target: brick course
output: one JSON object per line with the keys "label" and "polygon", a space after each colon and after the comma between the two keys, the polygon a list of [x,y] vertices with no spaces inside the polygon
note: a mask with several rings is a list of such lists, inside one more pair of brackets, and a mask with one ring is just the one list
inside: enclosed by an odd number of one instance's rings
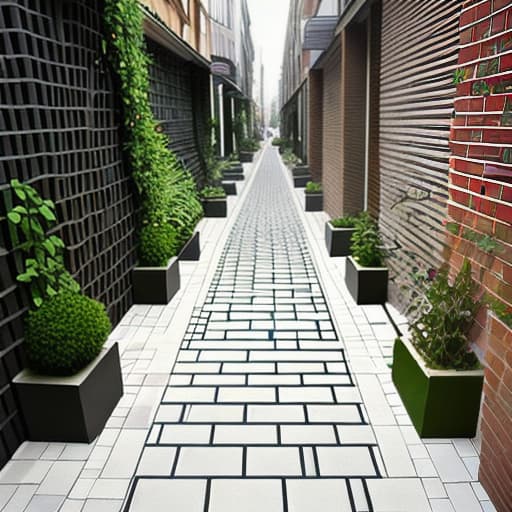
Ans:
{"label": "brick course", "polygon": [[[464,79],[457,85],[456,114],[450,133],[451,150],[448,212],[454,233],[448,235],[448,254],[453,271],[458,270],[465,256],[472,262],[475,277],[481,283],[483,291],[512,308],[512,37],[512,7],[508,1],[489,0],[484,2],[466,2],[460,17],[461,44],[458,65]],[[482,414],[482,442],[480,478],[499,512],[509,511],[512,500],[512,437],[509,427],[512,423],[512,330],[499,320],[483,311],[478,317],[474,333],[479,348],[485,355],[486,368]],[[485,247],[483,240],[491,241],[496,247],[492,251]]]}

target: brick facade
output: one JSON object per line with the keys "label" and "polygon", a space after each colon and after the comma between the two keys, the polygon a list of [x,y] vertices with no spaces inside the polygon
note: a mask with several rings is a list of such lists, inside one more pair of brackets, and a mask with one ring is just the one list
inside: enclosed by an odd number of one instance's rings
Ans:
{"label": "brick facade", "polygon": [[322,161],[323,153],[322,149],[323,129],[323,70],[311,70],[308,77],[309,91],[309,113],[308,148],[309,166],[313,182],[322,182]]}
{"label": "brick facade", "polygon": [[343,158],[342,138],[341,91],[341,48],[338,41],[327,55],[324,67],[323,88],[323,139],[322,150],[323,174],[322,179],[324,191],[324,209],[331,218],[340,216],[344,213],[343,202],[342,164]]}
{"label": "brick facade", "polygon": [[[448,211],[450,219],[449,250],[448,256],[454,270],[460,267],[464,257],[469,258],[483,291],[506,306],[512,309],[512,6],[508,0],[466,2],[460,18],[461,42],[459,57],[457,96],[455,103],[456,114],[452,124],[450,142],[453,156],[450,161],[450,174]],[[474,334],[487,363],[482,414],[482,442],[480,478],[499,512],[509,511],[512,500],[512,381],[512,330],[493,316],[482,310]]]}

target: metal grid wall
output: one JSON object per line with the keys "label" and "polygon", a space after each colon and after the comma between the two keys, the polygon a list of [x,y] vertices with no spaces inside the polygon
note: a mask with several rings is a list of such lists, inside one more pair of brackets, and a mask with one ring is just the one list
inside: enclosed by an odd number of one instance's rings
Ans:
{"label": "metal grid wall", "polygon": [[9,382],[23,366],[22,342],[23,330],[22,319],[29,302],[26,289],[17,285],[15,278],[19,270],[19,259],[10,244],[5,212],[11,202],[8,184],[11,179],[17,178],[34,186],[46,197],[56,201],[60,223],[54,231],[63,238],[67,246],[67,267],[82,285],[84,293],[105,303],[111,318],[115,324],[131,304],[131,287],[130,272],[135,262],[134,207],[129,175],[123,167],[118,112],[112,80],[101,54],[102,26],[100,1],[74,0],[0,0],[0,107],[0,261],[0,467],[4,464],[24,439],[24,432]]}

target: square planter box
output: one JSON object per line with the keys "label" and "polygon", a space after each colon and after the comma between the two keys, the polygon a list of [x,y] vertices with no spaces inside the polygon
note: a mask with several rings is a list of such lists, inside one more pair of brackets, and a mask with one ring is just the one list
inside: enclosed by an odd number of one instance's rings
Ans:
{"label": "square planter box", "polygon": [[242,151],[241,150],[239,154],[240,162],[244,163],[248,163],[252,162],[254,157],[254,153],[252,152]]}
{"label": "square planter box", "polygon": [[202,203],[205,217],[227,217],[227,203],[226,198],[211,198],[209,199],[203,199]]}
{"label": "square planter box", "polygon": [[323,193],[309,193],[305,192],[305,211],[310,212],[323,211]]}
{"label": "square planter box", "polygon": [[237,187],[235,182],[229,182],[225,183],[222,183],[222,186],[227,196],[228,195],[237,195]]}
{"label": "square planter box", "polygon": [[198,261],[200,258],[200,234],[197,230],[192,236],[189,241],[185,244],[178,256],[179,261]]}
{"label": "square planter box", "polygon": [[311,181],[311,179],[309,175],[306,175],[302,176],[295,176],[294,179],[294,187],[297,188],[304,188],[309,181]]}
{"label": "square planter box", "polygon": [[135,267],[132,272],[132,279],[134,299],[134,304],[168,304],[180,288],[179,260],[176,256],[170,259],[167,267]]}
{"label": "square planter box", "polygon": [[348,289],[356,303],[360,305],[369,304],[384,304],[387,300],[388,278],[388,267],[362,267],[350,256],[346,259],[345,281]]}
{"label": "square planter box", "polygon": [[245,175],[243,174],[243,170],[242,172],[238,171],[225,170],[223,173],[223,179],[227,180],[236,181],[241,181],[245,180]]}
{"label": "square planter box", "polygon": [[105,348],[89,365],[73,376],[67,377],[53,377],[38,375],[26,369],[19,373],[13,380],[13,384],[27,428],[28,440],[33,441],[58,442],[77,442],[90,443],[100,434],[115,407],[123,394],[123,386],[118,346],[115,342],[111,347]]}
{"label": "square planter box", "polygon": [[443,370],[434,370],[427,368],[423,360],[409,340],[405,339],[396,339],[394,347],[392,377],[409,415],[420,437],[437,438],[445,438],[458,437],[470,438],[475,436],[479,417],[483,382],[483,370],[467,371]]}
{"label": "square planter box", "polygon": [[330,256],[334,257],[343,256],[348,256],[351,254],[350,250],[352,233],[353,235],[355,228],[334,228],[330,222],[326,222],[325,229],[325,241],[327,250]]}
{"label": "square planter box", "polygon": [[229,171],[243,173],[243,167],[241,163],[239,162],[235,162],[230,165]]}
{"label": "square planter box", "polygon": [[292,169],[292,173],[293,177],[302,176],[310,176],[310,172],[309,167],[308,165],[297,165]]}

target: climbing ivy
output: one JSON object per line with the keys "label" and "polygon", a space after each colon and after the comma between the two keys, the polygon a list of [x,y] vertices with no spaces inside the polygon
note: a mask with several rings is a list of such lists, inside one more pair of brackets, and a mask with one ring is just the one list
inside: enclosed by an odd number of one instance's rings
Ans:
{"label": "climbing ivy", "polygon": [[[152,112],[149,97],[150,86],[149,69],[150,60],[146,52],[143,30],[143,15],[137,0],[106,0],[104,9],[105,37],[103,49],[119,80],[119,85],[123,108],[125,130],[126,150],[133,178],[140,197],[142,226],[150,224],[156,227],[169,224],[176,230],[177,247],[182,246],[191,235],[203,212],[194,180],[188,171],[184,169],[173,152],[168,147],[168,137],[161,132]],[[143,255],[147,251],[139,250],[139,256]],[[169,258],[176,254],[168,254]]]}

